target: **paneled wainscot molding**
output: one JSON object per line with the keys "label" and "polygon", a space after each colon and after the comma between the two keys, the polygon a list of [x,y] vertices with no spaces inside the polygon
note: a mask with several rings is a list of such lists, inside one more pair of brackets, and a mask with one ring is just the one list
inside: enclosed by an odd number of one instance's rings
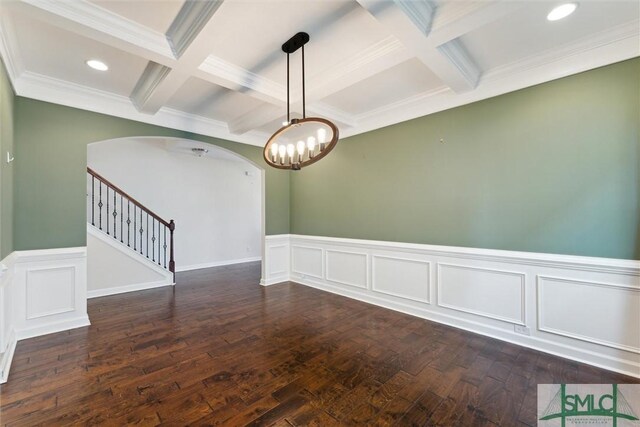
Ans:
{"label": "paneled wainscot molding", "polygon": [[6,382],[16,345],[19,340],[90,325],[87,313],[86,258],[86,247],[45,250],[19,251],[14,252],[3,260],[0,281],[0,383]]}
{"label": "paneled wainscot molding", "polygon": [[545,352],[640,378],[640,261],[481,249],[298,235],[266,235],[262,286],[291,281]]}

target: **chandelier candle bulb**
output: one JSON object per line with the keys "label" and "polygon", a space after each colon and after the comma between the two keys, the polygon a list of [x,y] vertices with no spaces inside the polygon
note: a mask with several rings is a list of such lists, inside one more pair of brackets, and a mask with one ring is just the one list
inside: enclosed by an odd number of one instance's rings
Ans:
{"label": "chandelier candle bulb", "polygon": [[277,143],[274,143],[271,147],[271,151],[272,159],[275,163],[277,160],[278,150],[279,146]]}
{"label": "chandelier candle bulb", "polygon": [[321,151],[324,150],[326,141],[326,129],[322,128],[319,128],[317,132],[318,137],[318,141],[320,145],[320,149]]}
{"label": "chandelier candle bulb", "polygon": [[293,144],[288,144],[287,147],[287,153],[291,159],[292,161],[295,152],[295,148]]}
{"label": "chandelier candle bulb", "polygon": [[298,162],[302,162],[302,160],[304,153],[305,149],[305,145],[304,141],[300,140],[297,144],[298,158]]}

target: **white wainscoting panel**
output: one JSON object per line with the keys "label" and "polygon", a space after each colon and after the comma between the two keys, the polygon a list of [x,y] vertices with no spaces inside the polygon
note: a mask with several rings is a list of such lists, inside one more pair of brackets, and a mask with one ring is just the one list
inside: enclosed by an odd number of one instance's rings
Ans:
{"label": "white wainscoting panel", "polygon": [[53,315],[72,312],[76,309],[75,292],[75,268],[72,264],[71,266],[63,266],[43,268],[31,268],[26,270],[26,319],[30,320]]}
{"label": "white wainscoting panel", "polygon": [[291,258],[292,262],[291,267],[291,271],[294,273],[305,276],[322,279],[323,277],[324,266],[323,259],[323,249],[314,247],[300,246],[295,244],[291,246]]}
{"label": "white wainscoting panel", "polygon": [[15,291],[14,304],[15,309],[13,321],[18,340],[88,325],[89,321],[87,313],[87,286],[86,247],[43,250],[15,251],[13,286]]}
{"label": "white wainscoting panel", "polygon": [[265,259],[263,284],[273,284],[288,280],[423,318],[640,378],[640,261],[610,259],[377,241],[298,235],[279,235],[266,237]]}
{"label": "white wainscoting panel", "polygon": [[525,326],[525,274],[508,271],[453,264],[438,263],[437,277],[438,301],[439,306]]}
{"label": "white wainscoting panel", "polygon": [[379,293],[394,296],[418,302],[430,303],[430,279],[431,263],[423,260],[408,258],[403,258],[380,255],[372,255],[372,291]]}
{"label": "white wainscoting panel", "polygon": [[361,288],[368,288],[368,257],[366,253],[344,251],[340,250],[326,250],[326,276],[327,280],[339,284]]}
{"label": "white wainscoting panel", "polygon": [[290,262],[290,244],[288,235],[271,235],[265,236],[264,249],[264,256],[262,268],[263,276],[260,283],[264,286],[275,284],[289,280],[291,267]]}
{"label": "white wainscoting panel", "polygon": [[87,313],[87,288],[86,247],[40,250],[16,251],[2,261],[7,267],[6,277],[2,277],[2,297],[3,335],[9,335],[2,340],[6,348],[0,359],[0,383],[7,380],[15,346],[19,340],[89,325],[89,319]]}
{"label": "white wainscoting panel", "polygon": [[[538,326],[539,330],[640,354],[640,285],[635,287],[539,275],[538,280]],[[626,325],[622,329],[619,325]]]}

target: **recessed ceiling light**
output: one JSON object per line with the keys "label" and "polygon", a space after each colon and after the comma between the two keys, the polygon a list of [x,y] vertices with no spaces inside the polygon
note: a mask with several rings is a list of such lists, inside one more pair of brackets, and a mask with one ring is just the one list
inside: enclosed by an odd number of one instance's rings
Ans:
{"label": "recessed ceiling light", "polygon": [[101,71],[106,71],[110,68],[103,62],[98,60],[93,59],[95,60],[90,60],[86,61],[86,64],[90,67],[96,70]]}
{"label": "recessed ceiling light", "polygon": [[570,15],[575,11],[577,7],[577,3],[567,3],[558,6],[551,10],[547,16],[548,21],[554,21],[562,19]]}

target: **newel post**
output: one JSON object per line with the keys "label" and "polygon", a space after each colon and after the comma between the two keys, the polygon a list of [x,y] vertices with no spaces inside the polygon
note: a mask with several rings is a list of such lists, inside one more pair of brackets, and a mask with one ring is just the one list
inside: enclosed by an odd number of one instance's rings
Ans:
{"label": "newel post", "polygon": [[174,248],[174,236],[175,224],[174,220],[170,220],[169,224],[170,236],[170,252],[169,271],[173,273],[173,280],[175,284],[175,271]]}

